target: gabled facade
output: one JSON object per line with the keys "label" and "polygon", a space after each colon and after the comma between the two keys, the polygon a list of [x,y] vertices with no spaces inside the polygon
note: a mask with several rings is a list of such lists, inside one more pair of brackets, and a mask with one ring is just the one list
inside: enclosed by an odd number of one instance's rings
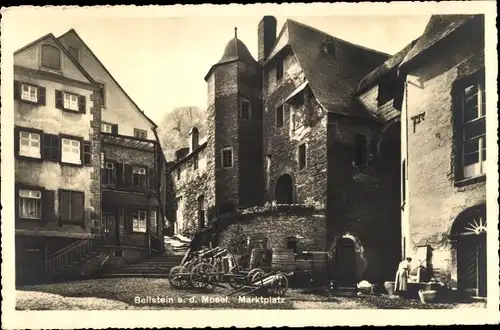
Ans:
{"label": "gabled facade", "polygon": [[155,125],[138,107],[73,29],[57,39],[50,33],[19,50],[14,55],[14,67],[16,187],[16,278],[20,284],[41,280],[44,273],[47,280],[81,267],[82,274],[90,270],[92,259],[104,257],[94,264],[98,267],[106,260],[136,259],[163,251],[163,226],[165,198],[165,177],[159,174],[164,172],[166,163],[160,148]]}
{"label": "gabled facade", "polygon": [[135,255],[137,252],[129,251],[127,247],[143,248],[147,254],[152,250],[159,252],[163,251],[163,232],[165,177],[159,174],[165,171],[165,160],[159,144],[155,123],[150,120],[128,95],[97,57],[73,29],[58,38],[61,43],[70,50],[74,57],[96,81],[100,88],[100,94],[102,101],[101,141],[102,191],[103,225],[108,244],[124,247],[125,251],[118,251],[116,255]]}
{"label": "gabled facade", "polygon": [[73,59],[66,49],[51,33],[16,51],[14,55],[14,116],[15,123],[14,134],[15,154],[16,256],[16,280],[22,282],[29,282],[40,278],[45,271],[46,262],[56,253],[68,245],[91,237],[92,228],[97,227],[101,209],[99,147],[101,110],[99,100],[98,86],[88,73]]}

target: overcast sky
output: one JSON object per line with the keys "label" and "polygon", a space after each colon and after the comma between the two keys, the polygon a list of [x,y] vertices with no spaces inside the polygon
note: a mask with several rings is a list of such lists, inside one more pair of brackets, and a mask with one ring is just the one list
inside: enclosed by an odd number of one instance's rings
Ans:
{"label": "overcast sky", "polygon": [[[257,58],[257,25],[262,17],[256,16],[235,17],[231,16],[210,17],[156,18],[93,18],[88,15],[66,17],[60,13],[51,15],[42,15],[24,20],[20,19],[9,23],[9,27],[15,30],[15,49],[19,48],[47,33],[51,32],[57,37],[73,27],[77,32],[140,107],[154,120],[158,122],[166,112],[176,107],[191,105],[206,108],[206,84],[203,78],[212,65],[219,60],[226,44],[234,35],[234,27],[238,27],[238,37],[246,44],[253,56]],[[393,54],[401,49],[422,33],[430,15],[420,16],[338,16],[320,17],[316,16],[288,17],[326,32],[334,36],[366,47]],[[276,17],[278,21],[278,33],[287,17]]]}

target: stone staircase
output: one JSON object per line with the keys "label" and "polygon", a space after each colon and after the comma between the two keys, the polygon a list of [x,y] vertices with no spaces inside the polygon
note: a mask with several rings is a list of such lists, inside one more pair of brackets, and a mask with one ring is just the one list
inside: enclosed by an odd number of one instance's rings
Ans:
{"label": "stone staircase", "polygon": [[164,278],[168,278],[168,276],[170,269],[180,264],[184,255],[163,254],[158,256],[153,256],[146,258],[134,263],[127,264],[105,272],[99,276],[101,277],[141,277]]}

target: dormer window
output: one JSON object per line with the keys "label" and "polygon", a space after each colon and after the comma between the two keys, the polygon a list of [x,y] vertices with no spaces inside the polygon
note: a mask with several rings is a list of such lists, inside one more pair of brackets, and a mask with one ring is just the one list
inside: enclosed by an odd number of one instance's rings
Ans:
{"label": "dormer window", "polygon": [[70,54],[75,60],[79,62],[79,52],[77,48],[72,46],[68,46],[67,49]]}
{"label": "dormer window", "polygon": [[61,66],[60,50],[56,47],[52,45],[43,45],[42,48],[41,61],[41,65],[44,67],[57,70],[60,70]]}

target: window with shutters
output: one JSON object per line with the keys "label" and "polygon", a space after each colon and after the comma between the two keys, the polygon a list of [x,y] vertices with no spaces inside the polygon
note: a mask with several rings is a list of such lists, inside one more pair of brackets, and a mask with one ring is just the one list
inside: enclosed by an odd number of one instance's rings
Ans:
{"label": "window with shutters", "polygon": [[106,133],[112,133],[112,124],[106,123],[101,123],[101,132]]}
{"label": "window with shutters", "polygon": [[80,224],[84,223],[85,215],[84,198],[84,194],[83,192],[64,190],[59,190],[59,217],[62,222],[72,223],[76,223]]}
{"label": "window with shutters", "polygon": [[42,158],[45,160],[57,162],[61,161],[60,160],[60,145],[59,136],[54,134],[43,134],[43,141]]}
{"label": "window with shutters", "polygon": [[232,147],[224,147],[221,152],[222,162],[222,167],[225,168],[229,168],[233,167],[233,151]]}
{"label": "window with shutters", "polygon": [[41,159],[41,134],[37,132],[19,131],[19,155],[21,156]]}
{"label": "window with shutters", "polygon": [[38,87],[36,86],[26,84],[22,83],[24,84],[21,84],[21,99],[25,101],[34,102],[38,103]]}
{"label": "window with shutters", "polygon": [[132,185],[136,187],[147,187],[147,173],[146,168],[140,167],[133,167],[132,170]]}
{"label": "window with shutters", "polygon": [[24,219],[41,219],[42,215],[42,192],[39,190],[19,189],[19,218]]}
{"label": "window with shutters", "polygon": [[41,65],[44,67],[57,70],[60,70],[61,66],[60,50],[56,47],[52,45],[43,45],[42,47],[41,60]]}
{"label": "window with shutters", "polygon": [[65,92],[63,92],[64,103],[63,104],[64,108],[69,110],[78,111],[79,111],[79,99],[78,95]]}
{"label": "window with shutters", "polygon": [[79,140],[67,138],[61,138],[61,162],[65,163],[81,165],[82,163],[81,159],[82,154],[81,147],[81,141]]}
{"label": "window with shutters", "polygon": [[150,220],[150,232],[153,234],[157,234],[158,223],[157,220],[157,212],[155,211],[150,211],[150,216],[149,214]]}
{"label": "window with shutters", "polygon": [[147,212],[144,210],[137,210],[132,213],[132,218],[133,232],[146,233],[147,231]]}
{"label": "window with shutters", "polygon": [[459,111],[455,111],[456,119],[456,126],[457,137],[456,142],[461,155],[460,159],[457,163],[457,176],[459,180],[468,179],[483,176],[486,172],[486,99],[484,75],[484,70],[480,71],[462,80],[454,90],[455,104]]}
{"label": "window with shutters", "polygon": [[134,136],[141,139],[147,139],[147,131],[145,130],[134,128]]}

